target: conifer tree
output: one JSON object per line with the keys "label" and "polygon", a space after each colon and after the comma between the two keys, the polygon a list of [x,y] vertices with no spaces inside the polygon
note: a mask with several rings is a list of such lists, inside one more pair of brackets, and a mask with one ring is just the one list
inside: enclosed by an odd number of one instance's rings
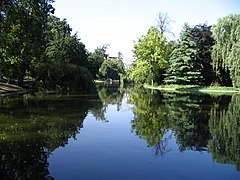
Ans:
{"label": "conifer tree", "polygon": [[197,51],[196,44],[193,40],[191,33],[191,29],[188,24],[185,24],[182,31],[180,36],[180,40],[177,44],[176,47],[172,53],[172,55],[169,61],[170,65],[170,66],[166,73],[165,83],[169,84],[194,85],[198,85],[203,83],[203,78],[199,69],[198,68],[196,58],[197,60]]}

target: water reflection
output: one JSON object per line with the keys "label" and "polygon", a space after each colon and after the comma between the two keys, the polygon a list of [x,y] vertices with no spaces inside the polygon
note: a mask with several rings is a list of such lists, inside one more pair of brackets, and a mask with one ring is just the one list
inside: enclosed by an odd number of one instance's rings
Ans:
{"label": "water reflection", "polygon": [[101,102],[97,104],[92,108],[91,109],[91,113],[95,116],[97,120],[102,120],[100,121],[108,122],[108,121],[105,116],[108,105],[116,105],[117,107],[117,111],[119,111],[121,107],[122,103],[123,95],[124,97],[125,90],[123,87],[119,87],[119,85],[118,84],[114,85],[103,85],[99,84],[97,87],[98,93],[99,99],[100,97]]}
{"label": "water reflection", "polygon": [[240,95],[226,96],[219,96],[201,95],[186,93],[181,93],[181,94],[165,92],[161,94],[158,90],[153,92],[143,89],[129,89],[130,97],[129,102],[134,104],[134,118],[131,123],[132,129],[139,138],[146,140],[147,145],[155,149],[155,155],[159,155],[163,157],[170,149],[167,146],[167,142],[170,138],[172,134],[166,133],[170,131],[173,132],[180,151],[190,150],[197,151],[207,151],[211,153],[214,160],[220,163],[235,164],[238,170],[240,170]]}
{"label": "water reflection", "polygon": [[134,111],[134,119],[131,124],[132,125],[132,129],[136,134],[140,138],[146,140],[149,147],[154,147],[155,151],[155,155],[160,155],[162,156],[168,151],[167,146],[167,139],[170,137],[163,137],[170,128],[170,121],[167,120],[167,116],[168,114],[166,106],[165,107],[162,101],[163,99],[160,93],[152,93],[148,90],[144,89],[138,89],[134,88],[129,91],[130,95],[129,103],[135,104]]}
{"label": "water reflection", "polygon": [[178,145],[179,151],[207,151],[212,154],[213,160],[220,163],[234,164],[240,170],[240,95],[226,96],[220,96],[200,95],[184,93],[180,94],[165,92],[154,91],[138,88],[124,88],[116,86],[98,86],[98,94],[89,96],[70,95],[70,96],[63,95],[59,96],[35,96],[27,95],[16,98],[4,98],[0,99],[0,175],[1,179],[54,179],[49,172],[48,158],[55,149],[68,143],[69,138],[75,138],[83,126],[83,122],[89,112],[98,120],[106,122],[111,121],[111,119],[106,119],[106,115],[109,105],[116,105],[118,112],[124,105],[122,102],[123,97],[127,97],[128,103],[134,105],[133,110],[134,116],[130,124],[133,133],[146,142],[147,146],[153,148],[155,156],[164,157],[171,149],[169,145],[169,140],[174,136]]}
{"label": "water reflection", "polygon": [[209,151],[213,156],[213,160],[214,160],[220,163],[235,164],[238,171],[240,171],[240,95],[233,95],[230,102],[227,106],[219,103],[214,103],[211,110],[209,122],[209,129],[211,136],[211,138],[208,143],[209,147]]}
{"label": "water reflection", "polygon": [[86,100],[82,97],[72,96],[71,97],[65,96],[57,97],[59,96],[54,96],[34,97],[26,95],[18,98],[7,98],[1,99],[0,108],[0,175],[1,179],[53,179],[48,170],[48,158],[50,153],[60,146],[65,146],[68,142],[68,138],[75,138],[76,134],[79,132],[83,125],[83,121],[86,116],[89,109],[94,107],[94,103],[90,103],[96,101],[96,97],[91,97],[92,101]]}

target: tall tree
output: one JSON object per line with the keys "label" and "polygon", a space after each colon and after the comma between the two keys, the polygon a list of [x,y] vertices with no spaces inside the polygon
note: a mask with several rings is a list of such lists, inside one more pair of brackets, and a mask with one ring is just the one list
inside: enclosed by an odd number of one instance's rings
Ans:
{"label": "tall tree", "polygon": [[190,84],[202,84],[203,82],[203,78],[200,71],[198,67],[197,56],[197,49],[196,44],[193,40],[191,33],[191,29],[189,25],[185,24],[182,31],[180,36],[180,40],[177,44],[175,48],[169,61],[170,65],[170,66],[166,73],[165,83],[170,84],[181,84],[185,85]]}
{"label": "tall tree", "polygon": [[223,83],[227,85],[231,85],[229,84],[231,83],[224,81],[226,75],[224,74],[229,73],[232,85],[235,87],[240,87],[240,67],[239,69],[240,60],[240,14],[236,15],[230,15],[220,19],[217,24],[213,27],[213,36],[215,40],[215,44],[213,47],[212,57],[213,61],[213,65],[218,74],[222,79]]}
{"label": "tall tree", "polygon": [[197,25],[192,28],[191,29],[191,33],[193,40],[196,44],[197,54],[196,61],[196,65],[198,69],[199,69],[204,80],[204,84],[209,85],[213,82],[214,82],[215,78],[212,66],[212,62],[211,55],[212,47],[214,44],[214,40],[212,36],[211,27],[212,26],[208,26],[205,24],[201,25]]}
{"label": "tall tree", "polygon": [[29,73],[33,62],[41,59],[45,48],[46,42],[46,33],[47,17],[55,11],[51,5],[52,0],[16,0],[14,1],[5,1],[1,2],[1,46],[0,48],[2,53],[1,60],[1,71],[2,75],[10,79],[12,78],[18,80],[18,84],[22,86],[24,77]]}
{"label": "tall tree", "polygon": [[77,34],[71,35],[71,29],[69,24],[67,24],[66,20],[62,20],[62,22],[59,18],[53,17],[49,17],[49,28],[50,30],[48,34],[48,42],[47,47],[45,52],[46,54],[46,59],[38,66],[39,68],[37,72],[38,80],[42,80],[50,88],[54,88],[55,86],[59,86],[62,88],[69,88],[73,87],[86,89],[92,85],[92,77],[90,73],[87,68],[88,68],[87,51],[84,44],[78,39]]}
{"label": "tall tree", "polygon": [[[154,27],[150,27],[146,35],[139,38],[137,43],[135,43],[133,51],[135,55],[136,61],[143,61],[147,63],[149,68],[149,73],[151,77],[151,83],[152,84],[157,81],[159,82],[160,81],[163,69],[165,68],[167,64],[167,60],[165,58],[166,42],[167,44],[166,39],[163,35],[158,29]],[[150,83],[150,82],[144,82],[146,83]]]}

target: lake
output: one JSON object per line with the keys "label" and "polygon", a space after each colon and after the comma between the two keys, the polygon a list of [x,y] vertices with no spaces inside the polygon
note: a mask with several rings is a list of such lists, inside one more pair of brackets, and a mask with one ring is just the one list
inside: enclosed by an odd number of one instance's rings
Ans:
{"label": "lake", "polygon": [[121,88],[117,86],[98,86],[98,93],[92,94],[84,94],[46,95],[42,94],[0,98],[0,179],[81,179],[85,180],[92,179],[96,180],[105,179],[118,180],[135,179],[139,180],[172,179],[240,179],[240,95],[211,95],[154,91],[141,88]]}

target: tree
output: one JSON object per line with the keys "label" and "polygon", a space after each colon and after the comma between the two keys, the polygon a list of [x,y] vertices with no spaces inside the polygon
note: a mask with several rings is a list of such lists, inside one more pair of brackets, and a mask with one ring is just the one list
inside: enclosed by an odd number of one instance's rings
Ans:
{"label": "tree", "polygon": [[212,65],[211,63],[212,63],[211,55],[212,47],[214,44],[214,40],[212,36],[211,27],[212,26],[208,26],[205,24],[201,25],[197,25],[192,28],[191,29],[191,33],[193,40],[196,44],[197,53],[196,60],[196,65],[198,69],[199,69],[204,80],[204,84],[209,85],[213,82],[214,82],[215,78]]}
{"label": "tree", "polygon": [[46,45],[46,33],[47,18],[50,14],[54,12],[54,8],[51,6],[52,0],[48,0],[44,1],[40,0],[16,0],[14,1],[5,1],[1,2],[1,39],[0,47],[1,55],[1,67],[0,71],[2,76],[4,76],[9,79],[17,79],[20,86],[23,86],[23,81],[26,75],[30,73],[32,67],[32,63],[41,59]]}
{"label": "tree", "polygon": [[135,82],[133,83],[138,84],[151,83],[152,77],[149,72],[150,72],[151,68],[148,63],[147,61],[138,60],[138,61],[133,62],[128,70],[126,71],[128,79],[131,82]]}
{"label": "tree", "polygon": [[[239,27],[240,21],[240,14],[236,15],[230,15],[220,19],[217,24],[213,27],[213,36],[215,40],[215,44],[213,48],[212,56],[214,69],[216,70],[218,76],[220,76],[223,84],[230,85],[232,84],[235,87],[240,87],[240,70],[239,66],[240,62],[240,25]],[[229,75],[231,82],[232,83],[230,83],[225,80],[227,75]]]}
{"label": "tree", "polygon": [[106,60],[108,56],[106,53],[106,51],[108,47],[108,45],[104,45],[99,47],[98,47],[93,51],[95,52],[91,52],[88,57],[89,69],[94,78],[96,79],[98,75],[99,70],[101,66],[105,59]]}
{"label": "tree", "polygon": [[45,52],[46,54],[46,59],[36,66],[39,67],[37,73],[37,77],[38,81],[42,80],[48,88],[52,89],[58,86],[65,89],[77,88],[78,89],[87,89],[92,86],[93,82],[92,75],[88,70],[88,66],[87,51],[84,44],[78,39],[77,34],[71,35],[71,30],[70,25],[67,24],[66,20],[61,20],[55,17],[51,17],[49,20],[49,28],[50,30],[48,36],[49,37],[47,47]]}
{"label": "tree", "polygon": [[[136,61],[142,61],[147,63],[149,68],[149,73],[151,77],[151,81],[152,85],[154,81],[160,82],[163,69],[167,66],[167,61],[164,56],[165,52],[166,44],[166,39],[161,32],[154,27],[150,27],[147,34],[146,35],[139,38],[137,43],[135,43],[133,51],[135,55]],[[134,79],[139,77],[133,77],[133,79]],[[150,83],[151,82],[144,82],[146,83]]]}
{"label": "tree", "polygon": [[121,59],[117,58],[113,58],[115,59],[108,59],[104,60],[104,61],[99,69],[99,75],[100,79],[104,79],[105,80],[107,79],[120,80],[121,75],[125,74],[124,65]]}
{"label": "tree", "polygon": [[156,18],[157,23],[157,27],[159,30],[161,34],[168,33],[174,36],[173,32],[171,30],[171,23],[174,21],[169,17],[168,13],[164,13],[160,12],[157,15],[157,20]]}
{"label": "tree", "polygon": [[198,67],[197,56],[197,49],[196,44],[193,40],[191,33],[191,29],[189,25],[185,24],[182,31],[180,36],[180,40],[177,44],[175,49],[173,51],[171,57],[169,61],[170,65],[166,73],[165,83],[170,84],[181,84],[185,85],[190,84],[202,84],[203,82],[203,78],[200,71]]}

